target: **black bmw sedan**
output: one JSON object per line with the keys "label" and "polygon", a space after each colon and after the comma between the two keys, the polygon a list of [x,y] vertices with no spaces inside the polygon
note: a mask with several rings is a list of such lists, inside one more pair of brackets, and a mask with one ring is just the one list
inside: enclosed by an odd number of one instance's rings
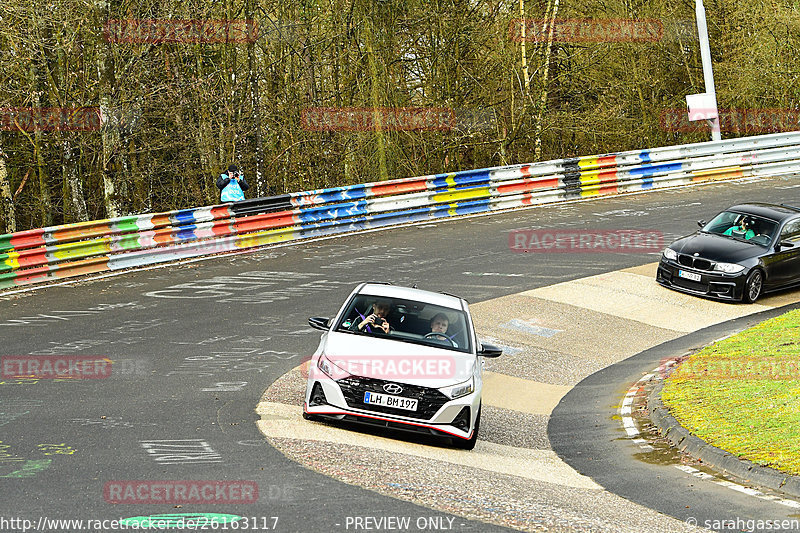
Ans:
{"label": "black bmw sedan", "polygon": [[755,302],[763,293],[800,284],[800,208],[784,205],[753,203],[734,206],[719,214],[709,222],[699,221],[700,230],[672,243],[663,251],[656,278],[659,283],[672,289],[717,299]]}

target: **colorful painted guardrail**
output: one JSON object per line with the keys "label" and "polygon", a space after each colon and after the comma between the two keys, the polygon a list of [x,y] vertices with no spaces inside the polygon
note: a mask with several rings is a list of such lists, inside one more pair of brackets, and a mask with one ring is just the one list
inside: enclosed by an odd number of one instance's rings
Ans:
{"label": "colorful painted guardrail", "polygon": [[406,223],[510,209],[553,202],[751,176],[800,175],[800,131],[745,138],[474,170],[301,192],[220,205],[42,228],[0,236],[0,289],[92,273],[110,271],[302,239]]}

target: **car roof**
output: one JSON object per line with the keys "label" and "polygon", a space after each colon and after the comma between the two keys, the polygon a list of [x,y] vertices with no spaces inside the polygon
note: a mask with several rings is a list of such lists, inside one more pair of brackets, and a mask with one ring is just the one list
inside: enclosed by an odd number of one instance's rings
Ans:
{"label": "car roof", "polygon": [[466,303],[463,299],[451,295],[413,288],[377,283],[365,283],[358,291],[359,294],[374,296],[412,300],[451,308],[458,310],[462,310],[462,302]]}
{"label": "car roof", "polygon": [[727,210],[765,217],[773,220],[782,221],[786,219],[800,214],[800,209],[795,208],[788,206],[764,203],[748,203],[733,206]]}

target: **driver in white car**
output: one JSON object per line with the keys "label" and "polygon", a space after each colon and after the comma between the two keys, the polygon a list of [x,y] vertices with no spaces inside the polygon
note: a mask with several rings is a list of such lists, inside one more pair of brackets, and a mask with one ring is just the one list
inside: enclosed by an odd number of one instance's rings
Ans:
{"label": "driver in white car", "polygon": [[444,313],[438,313],[430,320],[431,333],[440,333],[445,334],[449,326],[449,320]]}
{"label": "driver in white car", "polygon": [[431,332],[427,336],[434,336],[431,334],[441,334],[433,337],[439,337],[449,339],[455,348],[459,346],[449,337],[446,334],[449,327],[449,318],[443,313],[438,313],[432,317],[430,322]]}

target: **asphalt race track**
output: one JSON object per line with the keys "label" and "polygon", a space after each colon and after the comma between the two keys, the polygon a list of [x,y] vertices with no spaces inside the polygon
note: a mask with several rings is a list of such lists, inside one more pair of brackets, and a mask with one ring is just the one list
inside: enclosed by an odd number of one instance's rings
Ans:
{"label": "asphalt race track", "polygon": [[[658,459],[659,453],[646,453],[626,439],[620,438],[620,421],[608,415],[619,396],[618,388],[620,383],[633,383],[648,371],[658,366],[661,360],[709,343],[734,331],[740,330],[782,313],[782,311],[768,311],[717,325],[657,346],[590,376],[569,392],[554,412],[550,421],[549,434],[554,447],[569,464],[610,490],[631,500],[683,520],[695,519],[701,524],[708,520],[739,520],[743,522],[762,520],[785,520],[798,517],[798,509],[771,502],[766,502],[748,495],[714,483],[700,481]],[[573,429],[576,424],[585,429],[577,434]]]}
{"label": "asphalt race track", "polygon": [[[255,423],[265,415],[254,412],[266,389],[298,367],[315,349],[319,336],[305,323],[308,316],[331,316],[358,281],[377,280],[458,294],[491,313],[490,302],[524,292],[658,261],[658,254],[513,253],[508,247],[511,229],[637,229],[662,231],[666,242],[696,229],[695,221],[741,201],[800,202],[799,181],[774,179],[712,185],[537,208],[508,214],[433,223],[276,248],[0,296],[0,355],[101,356],[114,360],[114,372],[100,379],[62,380],[0,378],[0,530],[22,530],[19,520],[31,520],[29,529],[55,519],[104,520],[172,513],[216,513],[252,517],[249,529],[285,531],[366,531],[413,530],[494,531],[506,524],[519,529],[585,530],[585,524],[569,522],[584,498],[607,491],[579,493],[554,488],[536,496],[538,523],[521,524],[452,511],[412,492],[401,498],[366,488],[376,481],[389,485],[407,471],[441,464],[409,455],[394,473],[343,460],[313,443],[306,451],[317,463],[306,468],[287,452],[271,445]],[[566,461],[600,485],[638,503],[618,501],[619,507],[609,509],[600,529],[637,531],[640,514],[669,531],[672,519],[653,517],[649,507],[684,521],[688,516],[677,497],[688,492],[704,506],[696,516],[784,518],[800,513],[733,493],[706,487],[684,476],[662,475],[619,442],[600,444],[596,441],[621,437],[617,421],[598,418],[597,411],[614,405],[627,388],[662,356],[656,350],[579,382],[567,366],[551,365],[549,383],[562,387],[567,413],[556,411],[550,426],[554,445],[570,441],[570,456],[580,455],[580,446],[596,444],[597,453],[582,460]],[[114,503],[108,488],[145,480],[251,481],[259,488],[256,503]],[[526,439],[528,423],[544,431],[548,418],[534,413],[516,420],[499,408],[495,418],[488,417],[485,444],[551,452],[548,443]],[[388,517],[409,517],[411,526],[402,529]],[[51,526],[39,530],[76,531],[80,528]],[[568,507],[565,517],[546,517]],[[651,477],[639,483],[632,472]],[[420,444],[398,440],[398,447]],[[480,498],[480,483],[470,489]]]}

